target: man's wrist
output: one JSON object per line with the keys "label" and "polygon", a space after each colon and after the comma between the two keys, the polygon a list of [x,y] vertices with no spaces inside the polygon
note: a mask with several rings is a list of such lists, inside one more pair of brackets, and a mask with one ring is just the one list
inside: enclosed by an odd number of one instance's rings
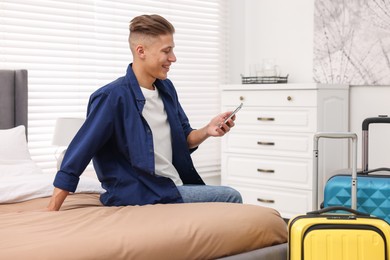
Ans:
{"label": "man's wrist", "polygon": [[57,188],[55,188],[52,196],[48,206],[47,205],[47,210],[50,211],[58,211],[61,207],[64,201],[68,195],[69,193],[68,191]]}

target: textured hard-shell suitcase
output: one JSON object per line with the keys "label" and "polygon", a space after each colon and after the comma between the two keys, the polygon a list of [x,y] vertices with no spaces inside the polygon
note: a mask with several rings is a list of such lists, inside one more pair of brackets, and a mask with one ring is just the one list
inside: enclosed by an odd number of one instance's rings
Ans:
{"label": "textured hard-shell suitcase", "polygon": [[[390,260],[389,250],[390,226],[381,218],[371,217],[344,207],[332,207],[308,213],[291,219],[289,223],[289,259],[293,260]],[[334,210],[348,210],[352,214],[332,213],[328,213]]]}
{"label": "textured hard-shell suitcase", "polygon": [[[310,212],[305,215],[298,216],[290,220],[288,224],[289,238],[288,237],[289,249],[288,255],[290,260],[379,260],[390,260],[389,249],[390,227],[383,219],[370,216],[345,207],[330,207],[317,211]],[[353,195],[352,203],[355,208],[356,204],[356,168],[357,138],[356,134],[350,133],[318,133],[314,139],[314,169],[313,177],[315,182],[317,180],[318,170],[318,139],[322,137],[329,138],[348,138],[352,139],[353,148],[352,157],[353,172],[350,186],[352,190],[351,194]],[[348,212],[348,214],[339,213],[341,209]],[[314,191],[317,197],[317,191]],[[336,211],[338,213],[330,213]]]}
{"label": "textured hard-shell suitcase", "polygon": [[[357,179],[358,186],[357,191],[357,209],[358,211],[367,213],[383,219],[390,223],[390,168],[381,168],[370,170],[368,168],[368,133],[369,125],[373,123],[390,123],[390,117],[380,117],[367,118],[363,121],[362,128],[362,142],[363,146],[362,151],[362,171],[358,172]],[[335,206],[342,206],[351,207],[351,193],[351,175],[342,173],[332,176],[326,183],[324,191],[324,207]]]}

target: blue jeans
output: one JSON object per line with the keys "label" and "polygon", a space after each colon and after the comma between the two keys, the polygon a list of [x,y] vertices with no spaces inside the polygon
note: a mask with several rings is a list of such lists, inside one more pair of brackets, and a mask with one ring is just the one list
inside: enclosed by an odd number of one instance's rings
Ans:
{"label": "blue jeans", "polygon": [[177,186],[178,189],[183,199],[184,203],[205,202],[223,202],[238,203],[242,203],[242,198],[240,193],[236,190],[230,187],[224,186],[197,185],[184,185],[182,186]]}

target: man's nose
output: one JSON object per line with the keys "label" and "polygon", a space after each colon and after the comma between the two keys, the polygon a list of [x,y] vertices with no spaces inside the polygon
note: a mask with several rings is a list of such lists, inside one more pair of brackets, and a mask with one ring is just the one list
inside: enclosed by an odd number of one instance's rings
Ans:
{"label": "man's nose", "polygon": [[170,62],[176,62],[177,59],[176,58],[175,54],[172,52],[169,56],[168,58]]}

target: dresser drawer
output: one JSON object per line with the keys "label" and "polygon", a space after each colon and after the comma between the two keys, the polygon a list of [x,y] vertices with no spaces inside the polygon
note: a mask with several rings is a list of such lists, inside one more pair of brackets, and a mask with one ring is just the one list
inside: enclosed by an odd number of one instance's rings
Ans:
{"label": "dresser drawer", "polygon": [[307,108],[299,109],[301,108],[280,109],[276,108],[272,109],[258,109],[250,107],[244,107],[237,115],[235,123],[235,127],[233,131],[248,130],[275,131],[283,131],[287,132],[291,131],[300,132],[316,132],[316,108]]}
{"label": "dresser drawer", "polygon": [[279,107],[281,106],[286,107],[297,107],[301,106],[306,107],[315,107],[317,104],[317,92],[314,90],[278,90],[256,91],[252,91],[245,90],[241,91],[224,91],[222,94],[222,106],[236,106],[243,101],[245,107],[256,106]]}
{"label": "dresser drawer", "polygon": [[310,157],[312,154],[312,134],[301,135],[297,134],[291,134],[263,133],[256,134],[231,131],[225,138],[223,141],[223,148],[225,152],[240,152],[252,154],[258,154],[283,156],[291,156],[295,157],[299,156]]}
{"label": "dresser drawer", "polygon": [[255,188],[251,187],[245,187],[237,185],[231,184],[232,187],[236,189],[241,193],[244,203],[256,205],[273,208],[280,212],[281,216],[285,218],[291,218],[297,215],[304,214],[309,211],[311,211],[312,205],[312,195],[311,191],[305,190],[301,190],[285,189],[277,188],[266,186],[259,186]]}
{"label": "dresser drawer", "polygon": [[261,156],[243,156],[226,154],[222,159],[222,164],[225,168],[222,178],[227,178],[228,180],[235,181],[247,182],[255,184],[261,184],[272,185],[280,187],[284,186],[285,187],[304,188],[309,189],[312,185],[312,179],[311,174],[313,165],[311,159],[297,159],[276,157],[276,158]]}

